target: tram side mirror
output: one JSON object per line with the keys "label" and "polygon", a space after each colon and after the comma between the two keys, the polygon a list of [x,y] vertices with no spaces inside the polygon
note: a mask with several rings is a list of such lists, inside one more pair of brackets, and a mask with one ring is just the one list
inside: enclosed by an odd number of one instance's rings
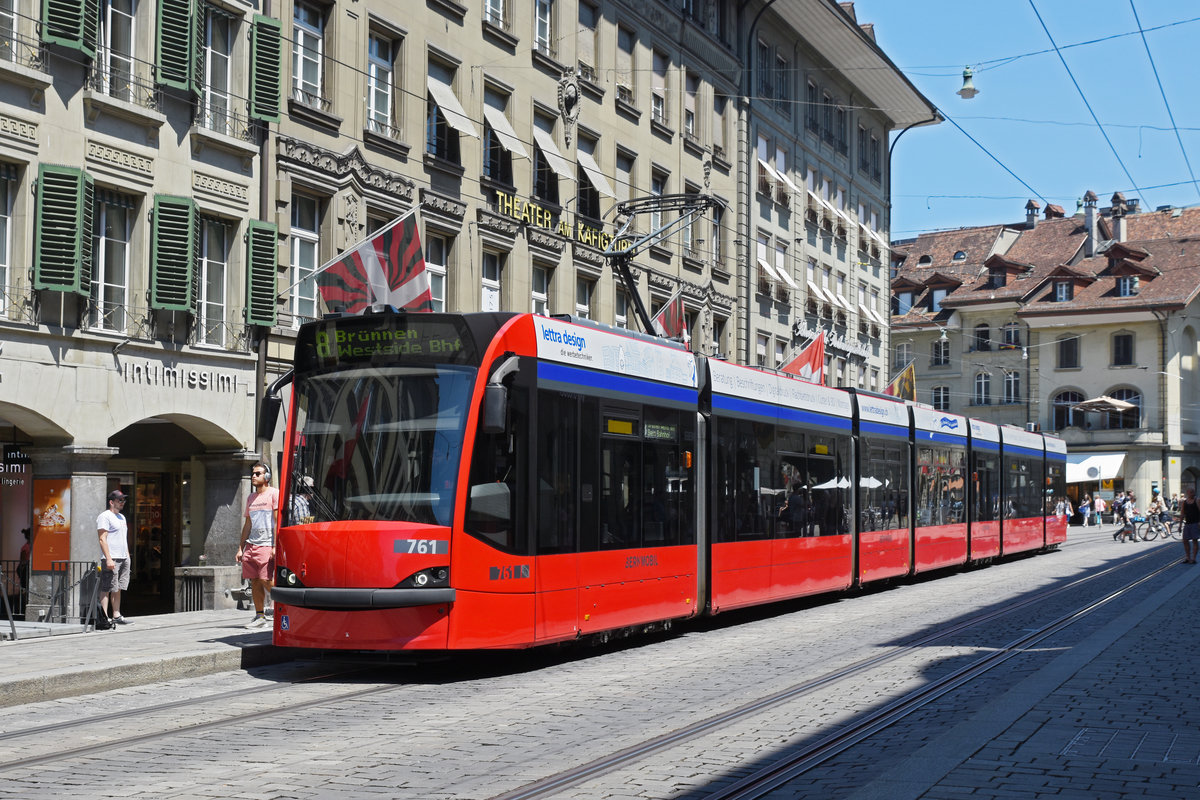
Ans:
{"label": "tram side mirror", "polygon": [[282,397],[267,395],[261,401],[258,430],[257,435],[259,439],[268,440],[273,439],[283,401]]}
{"label": "tram side mirror", "polygon": [[485,387],[482,421],[483,432],[487,434],[500,434],[505,432],[506,428],[508,397],[507,387],[501,384],[490,384]]}

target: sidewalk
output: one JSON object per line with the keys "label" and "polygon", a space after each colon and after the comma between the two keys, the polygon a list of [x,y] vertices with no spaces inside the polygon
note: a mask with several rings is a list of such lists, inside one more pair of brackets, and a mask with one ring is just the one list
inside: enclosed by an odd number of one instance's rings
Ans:
{"label": "sidewalk", "polygon": [[79,633],[80,626],[63,626],[74,630],[74,635],[52,635],[0,642],[0,708],[173,679],[290,661],[297,654],[289,648],[277,648],[271,644],[271,629],[247,631],[243,626],[252,619],[252,612],[227,609],[167,614],[131,619],[131,624],[110,630]]}

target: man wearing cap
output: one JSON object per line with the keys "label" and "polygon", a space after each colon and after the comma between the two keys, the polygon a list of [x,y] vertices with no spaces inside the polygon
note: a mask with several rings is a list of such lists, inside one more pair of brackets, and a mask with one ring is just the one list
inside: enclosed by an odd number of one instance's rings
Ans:
{"label": "man wearing cap", "polygon": [[112,620],[117,625],[129,624],[120,611],[120,592],[128,588],[130,580],[130,563],[127,539],[127,522],[122,513],[127,497],[120,489],[108,493],[108,509],[97,517],[98,538],[103,560],[100,588],[100,605],[105,614],[109,614],[109,604],[111,598]]}

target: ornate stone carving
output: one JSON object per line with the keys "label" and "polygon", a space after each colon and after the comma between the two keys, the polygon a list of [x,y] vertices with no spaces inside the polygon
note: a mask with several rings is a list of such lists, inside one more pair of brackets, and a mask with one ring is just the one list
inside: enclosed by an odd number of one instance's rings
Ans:
{"label": "ornate stone carving", "polygon": [[244,205],[248,199],[248,186],[236,183],[214,176],[199,172],[193,172],[193,189],[198,192],[207,193],[234,200]]}
{"label": "ornate stone carving", "polygon": [[477,222],[481,230],[510,239],[515,239],[520,230],[520,226],[518,222],[508,217],[491,212],[480,206],[477,210]]}
{"label": "ornate stone carving", "polygon": [[364,227],[360,221],[359,211],[360,207],[360,199],[357,193],[352,190],[348,190],[342,194],[343,206],[343,223],[345,227],[346,242],[351,243],[358,241],[361,237]]}
{"label": "ornate stone carving", "polygon": [[37,125],[6,115],[0,114],[0,135],[6,136],[29,142],[37,142]]}
{"label": "ornate stone carving", "polygon": [[605,262],[605,259],[602,252],[598,250],[576,242],[573,247],[573,259],[577,262],[597,268],[602,268]]}
{"label": "ornate stone carving", "polygon": [[337,154],[309,143],[279,135],[277,142],[280,163],[285,166],[291,164],[330,176],[332,183],[339,184],[352,177],[362,185],[382,192],[402,200],[412,201],[415,185],[412,181],[396,173],[376,167],[365,160],[357,147],[343,154]]}
{"label": "ornate stone carving", "polygon": [[420,204],[422,209],[461,225],[465,217],[467,207],[465,203],[424,188],[420,190]]}
{"label": "ornate stone carving", "polygon": [[564,123],[564,136],[566,148],[570,150],[572,143],[572,138],[575,124],[578,118],[579,110],[580,91],[579,82],[574,70],[565,70],[558,84],[558,107]]}
{"label": "ornate stone carving", "polygon": [[528,243],[531,248],[535,248],[551,252],[557,255],[561,255],[565,247],[566,240],[543,229],[530,226],[526,230],[526,238]]}
{"label": "ornate stone carving", "polygon": [[86,150],[88,159],[146,176],[154,175],[154,163],[152,159],[127,151],[93,141],[88,141]]}

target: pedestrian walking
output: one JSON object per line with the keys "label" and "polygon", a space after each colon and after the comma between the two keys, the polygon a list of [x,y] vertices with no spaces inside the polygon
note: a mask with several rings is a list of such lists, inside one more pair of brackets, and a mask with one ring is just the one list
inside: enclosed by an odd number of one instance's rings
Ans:
{"label": "pedestrian walking", "polygon": [[257,462],[252,466],[251,477],[252,492],[247,500],[246,512],[239,545],[234,559],[242,566],[242,577],[251,581],[251,594],[255,609],[255,618],[245,626],[251,629],[267,627],[269,623],[265,613],[265,600],[273,585],[275,533],[275,525],[279,504],[279,491],[270,485],[271,471],[265,463]]}
{"label": "pedestrian walking", "polygon": [[1079,511],[1081,515],[1082,527],[1088,527],[1091,521],[1092,503],[1091,496],[1085,493],[1084,497],[1079,506]]}
{"label": "pedestrian walking", "polygon": [[1107,508],[1107,504],[1103,497],[1098,495],[1093,498],[1093,502],[1092,506],[1095,519],[1095,525],[1099,526],[1102,525],[1102,517]]}
{"label": "pedestrian walking", "polygon": [[1200,502],[1198,502],[1193,488],[1188,488],[1185,493],[1185,498],[1180,502],[1183,521],[1182,537],[1185,554],[1183,563],[1196,564],[1197,550],[1200,545]]}
{"label": "pedestrian walking", "polygon": [[118,625],[128,624],[128,620],[121,614],[121,592],[128,589],[130,581],[130,561],[127,536],[127,522],[122,512],[128,496],[118,489],[109,493],[107,497],[108,508],[97,517],[97,524],[99,545],[102,555],[102,567],[99,591],[101,611],[108,617],[111,606],[111,621]]}

